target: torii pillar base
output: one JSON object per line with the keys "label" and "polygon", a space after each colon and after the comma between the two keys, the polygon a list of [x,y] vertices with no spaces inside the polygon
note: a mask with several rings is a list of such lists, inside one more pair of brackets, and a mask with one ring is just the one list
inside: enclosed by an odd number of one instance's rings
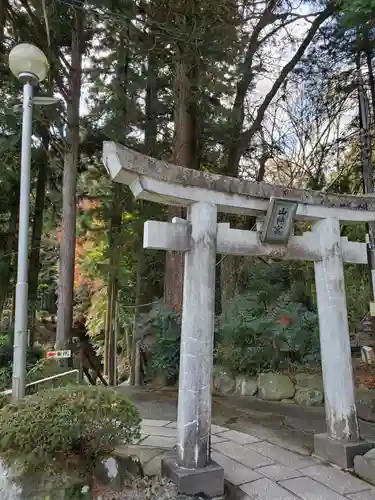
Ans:
{"label": "torii pillar base", "polygon": [[212,461],[203,468],[187,469],[178,466],[176,460],[176,456],[171,456],[162,458],[162,475],[167,477],[176,484],[178,494],[192,495],[199,495],[208,498],[222,497],[224,494],[224,470],[222,466]]}
{"label": "torii pillar base", "polygon": [[355,455],[363,455],[373,448],[374,443],[363,440],[359,440],[354,442],[345,440],[339,440],[330,438],[327,433],[322,434],[316,434],[314,437],[314,454],[318,457],[335,464],[342,468],[347,469],[353,468]]}

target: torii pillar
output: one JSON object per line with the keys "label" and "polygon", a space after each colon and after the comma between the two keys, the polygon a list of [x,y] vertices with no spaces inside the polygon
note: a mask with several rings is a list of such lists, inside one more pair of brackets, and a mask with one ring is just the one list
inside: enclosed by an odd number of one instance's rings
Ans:
{"label": "torii pillar", "polygon": [[209,497],[224,495],[224,469],[210,459],[210,446],[212,390],[213,343],[215,310],[215,282],[217,223],[217,206],[203,201],[188,206],[188,218],[190,238],[190,248],[185,253],[184,287],[181,336],[177,431],[177,456],[162,459],[162,473],[176,482],[179,493],[192,494],[202,493]]}
{"label": "torii pillar", "polygon": [[357,416],[347,312],[342,249],[340,233],[340,223],[336,218],[321,219],[313,225],[313,231],[316,235],[320,249],[321,259],[314,262],[316,290],[319,320],[321,359],[324,387],[327,433],[314,435],[314,451],[317,456],[336,464],[344,468],[352,468],[355,455],[362,455],[372,448],[372,443],[361,440],[360,436]]}

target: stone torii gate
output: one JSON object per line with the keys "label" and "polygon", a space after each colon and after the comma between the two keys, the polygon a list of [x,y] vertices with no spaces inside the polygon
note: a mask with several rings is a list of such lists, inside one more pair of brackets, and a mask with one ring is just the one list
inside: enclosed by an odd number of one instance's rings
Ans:
{"label": "stone torii gate", "polygon": [[[147,221],[144,227],[144,248],[171,250],[185,252],[185,269],[182,320],[176,456],[163,461],[163,472],[177,482],[180,493],[204,493],[211,497],[223,494],[224,477],[222,468],[210,459],[211,389],[213,355],[214,309],[216,253],[247,256],[266,256],[285,259],[313,261],[315,271],[327,432],[314,437],[315,454],[342,467],[352,467],[354,456],[363,454],[374,445],[361,440],[357,420],[344,280],[343,263],[367,264],[366,244],[354,242],[340,236],[340,223],[361,223],[375,220],[375,197],[339,196],[321,192],[293,189],[221,176],[185,168],[154,159],[112,142],[105,142],[103,150],[103,161],[113,181],[129,185],[135,197],[164,204],[188,207],[187,220],[177,218],[170,222]],[[273,227],[275,244],[264,243],[260,232],[270,205],[277,199],[282,206],[283,200],[294,203],[294,209],[282,211],[293,219],[312,221],[312,231],[299,236],[292,236],[282,245],[277,242],[277,227]],[[259,219],[258,231],[235,230],[226,223],[217,223],[217,212],[255,216]]]}

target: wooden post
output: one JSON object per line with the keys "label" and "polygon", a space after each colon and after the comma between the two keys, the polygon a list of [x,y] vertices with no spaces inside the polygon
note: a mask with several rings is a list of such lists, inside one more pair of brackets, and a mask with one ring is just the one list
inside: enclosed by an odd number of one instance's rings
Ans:
{"label": "wooden post", "polygon": [[141,342],[137,340],[136,344],[135,353],[135,361],[134,366],[135,376],[134,385],[136,386],[140,386],[142,381],[141,372]]}
{"label": "wooden post", "polygon": [[118,293],[115,298],[116,302],[115,307],[115,317],[113,322],[112,320],[112,328],[110,334],[109,352],[108,373],[108,378],[109,386],[117,386],[117,340],[119,316],[119,310]]}
{"label": "wooden post", "polygon": [[83,383],[84,379],[84,349],[82,344],[80,341],[79,346],[79,365],[78,369],[79,369],[78,377],[78,381],[81,385]]}
{"label": "wooden post", "polygon": [[141,282],[142,276],[144,255],[143,252],[144,252],[143,247],[139,249],[136,280],[135,299],[135,304],[133,320],[132,345],[131,365],[130,374],[130,385],[140,385],[140,351],[140,342],[138,345],[137,332],[137,324],[139,313],[139,306],[141,302]]}

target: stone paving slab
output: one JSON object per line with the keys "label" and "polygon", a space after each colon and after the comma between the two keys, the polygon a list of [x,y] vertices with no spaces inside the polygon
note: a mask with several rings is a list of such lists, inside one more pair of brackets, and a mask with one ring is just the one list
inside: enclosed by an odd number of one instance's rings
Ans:
{"label": "stone paving slab", "polygon": [[176,429],[165,427],[151,426],[145,425],[141,425],[141,433],[145,435],[161,436],[166,437],[172,437],[176,439]]}
{"label": "stone paving slab", "polygon": [[278,446],[268,442],[264,441],[246,445],[246,448],[250,449],[275,461],[287,466],[297,469],[310,466],[315,464],[315,462],[312,458],[298,455]]}
{"label": "stone paving slab", "polygon": [[223,427],[222,427],[218,425],[212,424],[211,427],[211,434],[216,434],[228,431],[230,429]]}
{"label": "stone paving slab", "polygon": [[171,428],[172,428],[176,429],[177,427],[177,422],[170,422],[170,423],[166,425],[166,427]]}
{"label": "stone paving slab", "polygon": [[266,441],[282,447],[292,452],[295,452],[302,455],[310,456],[311,452],[305,447],[298,444],[294,442],[288,441],[280,437],[277,431],[264,427],[258,424],[250,423],[252,424],[246,423],[246,433],[254,437],[258,438],[262,441]]}
{"label": "stone paving slab", "polygon": [[229,440],[224,437],[221,437],[221,434],[215,435],[216,434],[211,434],[211,444],[214,444],[224,442]]}
{"label": "stone paving slab", "polygon": [[[211,438],[212,458],[224,468],[226,480],[241,491],[239,498],[243,500],[375,500],[375,488],[351,474],[311,457],[291,450],[288,442],[278,439],[278,445],[257,435],[250,435],[213,424]],[[142,421],[142,440],[136,445],[127,447],[129,453],[137,455],[136,448],[141,450],[138,454],[139,458],[148,456],[147,465],[155,474],[160,468],[161,457],[168,451],[176,447],[176,423],[168,420],[156,421],[148,419]]]}
{"label": "stone paving slab", "polygon": [[369,489],[369,484],[350,474],[342,471],[332,466],[316,465],[302,470],[300,472],[323,484],[333,490],[341,494],[354,493]]}
{"label": "stone paving slab", "polygon": [[279,484],[291,491],[296,495],[303,500],[345,500],[345,497],[321,484],[308,477],[302,477],[283,481]]}
{"label": "stone paving slab", "polygon": [[273,464],[265,467],[257,468],[255,471],[275,481],[280,481],[294,478],[303,476],[301,472],[280,464]]}
{"label": "stone paving slab", "polygon": [[352,500],[375,500],[375,489],[367,491],[365,491],[353,494],[346,495]]}
{"label": "stone paving slab", "polygon": [[212,445],[212,449],[221,453],[226,456],[235,460],[243,465],[252,469],[263,466],[272,464],[273,460],[259,454],[236,443],[228,441],[229,442],[225,442]]}
{"label": "stone paving slab", "polygon": [[280,486],[276,483],[266,478],[263,478],[256,481],[240,486],[240,489],[246,493],[251,499],[255,500],[298,500],[298,498],[289,491]]}
{"label": "stone paving slab", "polygon": [[228,440],[230,440],[237,443],[241,445],[249,444],[261,441],[261,439],[244,433],[233,430],[229,430],[218,434],[218,437],[224,438]]}
{"label": "stone paving slab", "polygon": [[168,425],[172,423],[171,421],[161,420],[156,420],[144,419],[143,418],[142,423],[144,426],[163,427]]}
{"label": "stone paving slab", "polygon": [[157,448],[168,449],[172,449],[175,447],[176,443],[176,438],[174,437],[156,436],[147,436],[146,438],[139,442],[139,446],[153,447]]}
{"label": "stone paving slab", "polygon": [[217,452],[212,452],[212,459],[224,468],[225,479],[235,486],[237,486],[253,481],[262,477],[259,473],[250,469],[227,457]]}

